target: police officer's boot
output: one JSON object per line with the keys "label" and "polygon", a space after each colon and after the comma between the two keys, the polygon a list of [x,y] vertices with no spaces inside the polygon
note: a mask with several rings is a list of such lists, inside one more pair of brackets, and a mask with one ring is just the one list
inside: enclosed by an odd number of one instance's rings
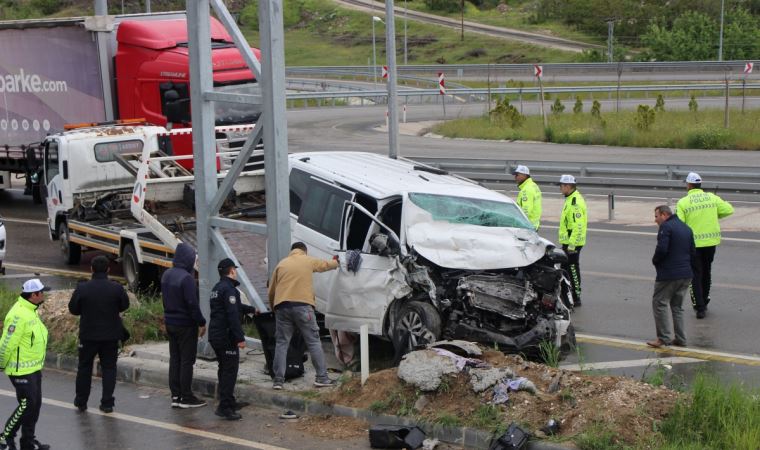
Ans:
{"label": "police officer's boot", "polygon": [[0,442],[0,450],[17,450],[17,448],[14,439],[9,437],[1,441]]}
{"label": "police officer's boot", "polygon": [[38,440],[34,439],[30,441],[23,441],[22,439],[20,450],[47,450],[51,449],[49,445],[40,443]]}

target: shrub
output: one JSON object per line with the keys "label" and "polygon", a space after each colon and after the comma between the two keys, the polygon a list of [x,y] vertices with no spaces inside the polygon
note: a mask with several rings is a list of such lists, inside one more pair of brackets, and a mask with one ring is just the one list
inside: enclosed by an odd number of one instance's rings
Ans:
{"label": "shrub", "polygon": [[654,111],[660,112],[664,112],[665,108],[665,103],[662,94],[659,94],[656,101],[655,108],[654,106]]}
{"label": "shrub", "polygon": [[694,94],[692,94],[688,105],[690,111],[694,112],[695,114],[698,110],[698,103],[696,99]]}
{"label": "shrub", "polygon": [[583,103],[580,97],[581,96],[576,96],[576,100],[574,105],[573,108],[573,112],[574,114],[578,114],[582,113],[583,109]]}
{"label": "shrub", "polygon": [[686,139],[687,148],[706,149],[727,149],[732,148],[734,139],[729,130],[718,127],[707,127],[689,133]]}
{"label": "shrub", "polygon": [[565,109],[565,107],[562,103],[559,98],[556,98],[552,106],[551,105],[551,110],[553,114],[558,114],[562,113]]}
{"label": "shrub", "polygon": [[594,117],[598,119],[601,118],[601,105],[599,101],[598,100],[594,100],[592,105],[591,112],[592,117]]}
{"label": "shrub", "polygon": [[490,112],[491,117],[495,119],[509,124],[513,128],[518,128],[526,121],[526,117],[519,112],[509,101],[506,97],[501,100],[496,105]]}
{"label": "shrub", "polygon": [[460,11],[461,7],[461,2],[458,0],[425,0],[425,4],[430,10],[434,11],[451,12],[455,12]]}
{"label": "shrub", "polygon": [[635,117],[635,122],[636,126],[639,130],[646,131],[654,124],[655,118],[655,110],[651,108],[647,105],[639,105],[637,109],[637,113]]}

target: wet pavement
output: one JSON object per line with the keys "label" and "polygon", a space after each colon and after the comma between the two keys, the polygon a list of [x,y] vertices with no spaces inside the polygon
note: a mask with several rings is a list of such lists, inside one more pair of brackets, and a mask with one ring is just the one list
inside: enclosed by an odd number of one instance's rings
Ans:
{"label": "wet pavement", "polygon": [[[277,418],[283,410],[253,405],[243,409],[241,421],[230,422],[215,416],[213,405],[195,409],[183,410],[170,408],[168,390],[118,383],[115,394],[116,402],[115,413],[105,414],[97,409],[100,392],[99,379],[94,379],[89,411],[80,414],[72,404],[75,377],[71,374],[53,370],[45,370],[42,387],[44,400],[37,428],[37,438],[57,450],[106,449],[227,449],[257,448],[263,450],[294,449],[335,450],[370,449],[366,435],[343,439],[332,439],[319,437],[299,429],[299,420],[284,420]],[[15,409],[15,395],[7,378],[3,376],[0,385],[0,417],[4,420]],[[441,449],[453,449],[458,447],[445,446]]]}

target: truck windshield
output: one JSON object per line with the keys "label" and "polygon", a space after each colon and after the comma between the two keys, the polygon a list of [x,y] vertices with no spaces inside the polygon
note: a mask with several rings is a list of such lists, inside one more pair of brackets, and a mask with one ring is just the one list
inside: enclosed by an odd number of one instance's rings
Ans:
{"label": "truck windshield", "polygon": [[[258,120],[260,108],[254,105],[240,103],[220,102],[215,102],[216,124],[221,125],[252,123]],[[255,82],[244,83],[246,84],[220,85],[215,87],[215,91],[228,93],[261,95],[261,90],[259,84]]]}
{"label": "truck windshield", "polygon": [[534,229],[532,225],[525,217],[515,204],[490,200],[431,194],[415,193],[410,193],[409,198],[413,203],[431,214],[434,220],[444,221],[457,224],[466,224],[489,227],[504,227]]}

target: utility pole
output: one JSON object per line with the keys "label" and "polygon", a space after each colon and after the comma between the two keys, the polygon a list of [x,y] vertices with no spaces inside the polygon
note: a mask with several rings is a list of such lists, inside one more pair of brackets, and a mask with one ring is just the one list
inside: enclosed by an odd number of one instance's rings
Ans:
{"label": "utility pole", "polygon": [[608,56],[608,63],[613,63],[613,40],[614,24],[614,20],[607,20],[608,28],[608,50],[607,48]]}
{"label": "utility pole", "polygon": [[408,65],[408,60],[407,39],[407,11],[408,13],[407,4],[407,0],[404,0],[404,65]]}
{"label": "utility pole", "polygon": [[398,159],[398,117],[397,84],[396,49],[395,44],[395,15],[393,5],[393,0],[386,0],[386,58],[388,66],[388,77],[387,81],[388,99],[388,123],[389,145],[389,157],[393,159]]}
{"label": "utility pole", "polygon": [[461,39],[460,39],[463,43],[464,39],[464,0],[461,0]]}
{"label": "utility pole", "polygon": [[721,0],[721,4],[720,25],[719,46],[718,61],[722,61],[723,59],[723,40],[724,18],[724,0]]}

